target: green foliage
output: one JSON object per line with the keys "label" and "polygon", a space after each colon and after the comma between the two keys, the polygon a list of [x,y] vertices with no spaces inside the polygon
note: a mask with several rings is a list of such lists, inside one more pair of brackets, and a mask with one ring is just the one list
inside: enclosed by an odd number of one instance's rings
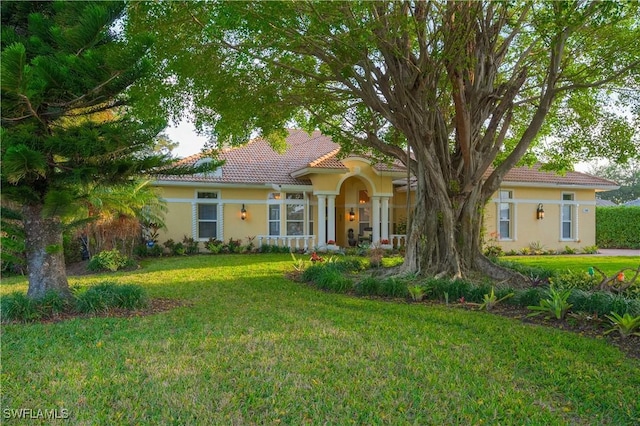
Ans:
{"label": "green foliage", "polygon": [[495,293],[493,286],[490,293],[483,296],[483,301],[478,308],[485,309],[489,311],[499,303],[505,300],[514,296],[514,293],[509,293],[502,297],[498,298]]}
{"label": "green foliage", "polygon": [[199,242],[197,241],[193,238],[186,235],[183,238],[183,242],[182,242],[185,248],[185,253],[191,255],[200,253],[199,252]]}
{"label": "green foliage", "polygon": [[568,300],[573,306],[573,311],[580,312],[584,312],[602,317],[608,313],[613,312],[622,315],[628,313],[634,315],[640,315],[640,299],[628,298],[621,295],[613,294],[609,292],[597,291],[593,292],[578,290],[573,290]]}
{"label": "green foliage", "polygon": [[354,289],[355,293],[360,296],[373,296],[379,294],[379,280],[373,277],[368,276],[359,281],[355,284]]}
{"label": "green foliage", "polygon": [[532,287],[525,289],[516,291],[514,296],[511,302],[518,306],[524,306],[535,305],[539,304],[541,300],[545,295],[545,290],[540,287]]}
{"label": "green foliage", "polygon": [[117,249],[103,251],[93,256],[90,260],[86,268],[91,271],[110,271],[114,272],[120,269],[132,266],[133,261],[119,252]]}
{"label": "green foliage", "polygon": [[571,294],[571,289],[563,290],[557,289],[550,287],[547,298],[540,300],[539,305],[532,305],[527,308],[535,312],[529,314],[529,316],[535,316],[544,313],[550,314],[557,319],[559,320],[563,320],[573,305],[567,302]]}
{"label": "green foliage", "polygon": [[1,322],[5,323],[14,321],[23,322],[27,322],[42,319],[51,318],[64,311],[69,307],[69,302],[58,293],[50,290],[40,299],[34,299],[27,297],[23,292],[15,292],[11,294],[2,296],[0,300],[0,310],[2,314]]}
{"label": "green foliage", "polygon": [[587,271],[577,270],[567,270],[557,274],[555,277],[550,278],[550,283],[558,288],[569,289],[576,289],[589,290],[595,287],[599,283],[599,279],[594,276],[590,276]]}
{"label": "green foliage", "polygon": [[619,206],[617,207],[596,207],[596,242],[599,247],[606,248],[625,248],[636,249],[640,248],[640,206]]}
{"label": "green foliage", "polygon": [[581,249],[582,253],[585,254],[597,254],[599,249],[597,245],[594,245],[590,246],[586,246]]}
{"label": "green foliage", "polygon": [[423,299],[427,294],[426,288],[423,286],[419,284],[415,284],[413,285],[409,285],[408,287],[408,291],[410,296],[413,301],[418,302],[423,300]]}
{"label": "green foliage", "polygon": [[134,285],[120,285],[110,282],[105,282],[90,287],[84,291],[80,292],[75,295],[75,307],[79,313],[102,313],[114,308],[130,309],[138,309],[146,306],[148,302],[146,292],[142,287]]}
{"label": "green foliage", "polygon": [[624,338],[626,338],[632,335],[640,336],[640,332],[634,331],[640,329],[640,315],[634,317],[627,313],[622,316],[614,312],[611,312],[611,315],[605,315],[610,320],[612,324],[612,328],[605,332],[605,335],[614,331],[618,331],[620,335]]}
{"label": "green foliage", "polygon": [[213,254],[219,254],[222,250],[222,246],[224,245],[223,241],[212,238],[210,240],[205,243],[205,248],[210,252]]}
{"label": "green foliage", "polygon": [[320,267],[320,271],[313,281],[316,286],[321,289],[339,293],[344,293],[350,291],[353,286],[353,282],[348,278],[337,268],[328,263]]}
{"label": "green foliage", "polygon": [[11,294],[2,296],[0,300],[0,309],[2,316],[2,322],[17,321],[22,321],[22,322],[34,320],[40,317],[36,302],[29,298],[22,292],[15,292]]}
{"label": "green foliage", "polygon": [[389,277],[384,279],[380,280],[378,287],[378,295],[385,297],[402,298],[407,297],[408,293],[407,283],[403,279],[396,277]]}

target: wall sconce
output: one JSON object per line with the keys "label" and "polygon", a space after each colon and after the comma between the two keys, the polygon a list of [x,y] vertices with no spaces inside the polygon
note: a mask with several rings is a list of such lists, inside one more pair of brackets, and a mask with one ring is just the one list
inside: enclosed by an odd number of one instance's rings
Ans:
{"label": "wall sconce", "polygon": [[355,213],[353,207],[350,209],[349,216],[349,221],[353,222],[355,219]]}
{"label": "wall sconce", "polygon": [[539,203],[536,212],[536,216],[538,220],[540,220],[544,219],[545,211],[544,213],[543,204],[541,203]]}
{"label": "wall sconce", "polygon": [[243,204],[240,213],[241,211],[241,219],[244,220],[246,219],[247,215],[247,211],[244,204]]}

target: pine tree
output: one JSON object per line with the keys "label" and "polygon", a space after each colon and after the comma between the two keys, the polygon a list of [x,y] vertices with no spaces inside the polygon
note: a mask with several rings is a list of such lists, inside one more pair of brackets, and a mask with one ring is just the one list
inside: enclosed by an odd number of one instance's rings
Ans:
{"label": "pine tree", "polygon": [[29,281],[28,297],[40,298],[50,289],[66,296],[70,295],[65,269],[62,244],[62,217],[77,210],[80,194],[79,188],[114,184],[168,164],[170,157],[154,152],[154,137],[166,126],[158,108],[142,110],[136,107],[136,81],[152,69],[146,57],[150,44],[150,38],[125,39],[122,34],[125,4],[121,2],[20,2],[2,1],[1,125],[2,187],[3,196],[21,204],[25,235]]}

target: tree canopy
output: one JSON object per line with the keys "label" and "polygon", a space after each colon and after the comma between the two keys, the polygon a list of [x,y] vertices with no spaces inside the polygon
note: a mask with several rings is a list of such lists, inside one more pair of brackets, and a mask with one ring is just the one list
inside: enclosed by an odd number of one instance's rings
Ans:
{"label": "tree canopy", "polygon": [[[567,168],[574,159],[604,154],[621,162],[638,155],[637,123],[640,62],[635,45],[640,35],[637,3],[586,1],[546,2],[439,1],[337,2],[288,1],[284,2],[140,3],[133,5],[129,31],[152,31],[159,40],[153,51],[157,70],[148,87],[176,113],[190,107],[200,127],[208,127],[220,143],[243,143],[255,130],[277,143],[282,140],[282,128],[292,122],[309,129],[318,128],[343,146],[343,152],[373,151],[404,161],[416,179],[416,201],[410,226],[405,268],[459,277],[466,269],[490,269],[480,250],[483,206],[501,183],[506,172],[518,163],[535,161],[536,152],[556,168]],[[618,113],[614,101],[626,105],[631,117]]]}

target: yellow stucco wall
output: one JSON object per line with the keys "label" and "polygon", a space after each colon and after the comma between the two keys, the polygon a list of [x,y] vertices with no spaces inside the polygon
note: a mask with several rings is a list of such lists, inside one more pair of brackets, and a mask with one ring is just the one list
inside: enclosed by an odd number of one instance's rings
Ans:
{"label": "yellow stucco wall", "polygon": [[[577,248],[595,245],[595,190],[591,189],[535,188],[504,185],[502,189],[512,191],[513,201],[514,234],[512,239],[506,240],[499,238],[497,242],[505,251],[514,250],[518,251],[531,245],[542,245],[544,249],[551,249],[560,250],[566,247]],[[573,239],[561,239],[561,208],[563,194],[573,194],[574,199],[573,206]],[[486,239],[493,239],[497,238],[499,194],[495,193],[485,208],[485,221]],[[545,214],[543,219],[536,219],[537,206],[542,203]]]}
{"label": "yellow stucco wall", "polygon": [[[512,191],[513,239],[498,241],[505,251],[518,250],[537,242],[547,249],[562,249],[566,246],[576,248],[595,245],[595,191],[590,189],[538,188],[506,185],[502,189]],[[268,234],[268,216],[269,194],[275,192],[272,188],[255,188],[220,186],[199,187],[195,184],[191,187],[181,187],[160,185],[169,210],[164,219],[168,229],[160,231],[160,244],[170,238],[181,242],[184,236],[193,237],[194,206],[201,201],[196,198],[197,191],[216,192],[220,195],[217,200],[204,200],[221,204],[219,219],[221,223],[219,237],[227,241],[231,238],[240,239],[245,245],[248,237]],[[345,161],[349,171],[342,174],[313,174],[308,176],[314,188],[307,193],[308,204],[312,210],[313,220],[313,234],[317,236],[318,228],[317,194],[336,195],[336,244],[347,247],[347,229],[353,228],[357,231],[360,219],[358,193],[365,189],[368,195],[393,195],[389,200],[389,234],[398,233],[396,225],[406,219],[406,192],[393,192],[393,177],[377,175],[366,162],[358,159]],[[560,239],[561,226],[560,213],[563,193],[574,194],[574,238],[570,240]],[[498,194],[496,192],[485,208],[484,226],[487,240],[494,237],[498,228]],[[281,234],[286,233],[285,206],[281,204]],[[546,217],[542,220],[536,219],[536,209],[539,203],[543,204]],[[247,220],[241,220],[240,213],[243,203],[247,211]],[[355,221],[349,222],[349,212],[352,207],[356,213]]]}

